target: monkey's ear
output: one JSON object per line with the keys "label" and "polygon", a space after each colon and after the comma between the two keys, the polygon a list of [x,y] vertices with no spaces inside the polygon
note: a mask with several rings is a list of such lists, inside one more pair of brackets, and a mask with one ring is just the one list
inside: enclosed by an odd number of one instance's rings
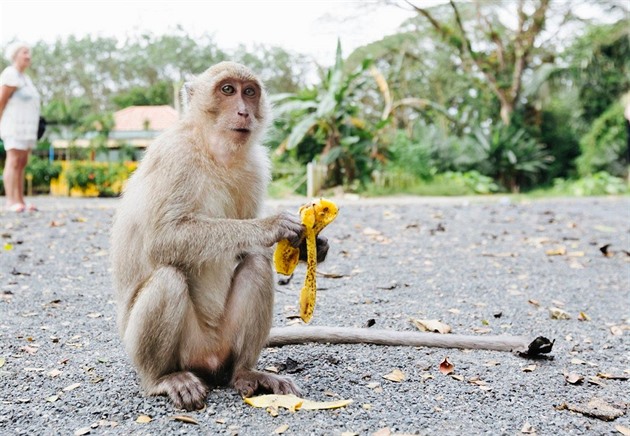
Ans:
{"label": "monkey's ear", "polygon": [[185,82],[181,90],[180,95],[182,107],[184,114],[188,110],[190,102],[191,99],[194,91],[193,92],[192,82]]}

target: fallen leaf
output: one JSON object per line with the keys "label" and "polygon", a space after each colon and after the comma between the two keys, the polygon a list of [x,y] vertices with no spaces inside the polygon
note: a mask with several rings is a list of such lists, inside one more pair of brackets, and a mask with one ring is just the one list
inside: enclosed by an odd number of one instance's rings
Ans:
{"label": "fallen leaf", "polygon": [[75,383],[73,384],[68,386],[64,388],[63,387],[63,391],[67,391],[65,392],[71,391],[79,387],[80,385],[80,383]]}
{"label": "fallen leaf", "polygon": [[281,434],[285,432],[289,429],[289,425],[285,424],[281,426],[276,428],[274,431],[275,434]]}
{"label": "fallen leaf", "polygon": [[13,249],[13,245],[9,243],[5,243],[3,247],[5,251],[9,251]]}
{"label": "fallen leaf", "polygon": [[59,398],[59,396],[57,395],[52,395],[54,396],[50,396],[46,398],[46,401],[49,402],[54,402],[58,400]]}
{"label": "fallen leaf", "polygon": [[170,417],[171,420],[179,421],[181,422],[198,425],[198,422],[192,417],[185,415],[178,415],[176,416]]}
{"label": "fallen leaf", "polygon": [[90,433],[91,429],[90,427],[84,427],[79,429],[74,432],[74,436],[82,436]]}
{"label": "fallen leaf", "polygon": [[612,326],[610,329],[611,333],[616,336],[620,336],[623,335],[623,329],[619,326]]}
{"label": "fallen leaf", "polygon": [[533,372],[537,367],[537,365],[536,364],[532,364],[527,366],[522,369],[523,372]]}
{"label": "fallen leaf", "polygon": [[102,317],[102,314],[98,313],[91,313],[87,315],[90,318],[97,318]]}
{"label": "fallen leaf", "polygon": [[152,419],[150,416],[146,415],[141,415],[137,417],[136,422],[141,424],[148,423],[152,421]]}
{"label": "fallen leaf", "polygon": [[57,369],[52,369],[47,375],[53,378],[58,376],[63,372]]}
{"label": "fallen leaf", "polygon": [[279,369],[275,366],[269,366],[264,368],[266,371],[271,372],[277,374],[279,373]]}
{"label": "fallen leaf", "polygon": [[566,382],[574,385],[583,383],[584,377],[576,373],[572,372],[570,373],[564,373],[565,378]]}
{"label": "fallen leaf", "polygon": [[615,254],[613,252],[609,250],[609,248],[611,244],[607,244],[599,248],[600,252],[606,257],[611,257]]}
{"label": "fallen leaf", "polygon": [[536,433],[536,431],[532,425],[527,422],[526,422],[521,429],[521,433],[526,434],[532,434]]}
{"label": "fallen leaf", "polygon": [[564,403],[558,407],[558,410],[568,410],[606,421],[611,421],[621,416],[626,412],[613,406],[598,398],[594,398],[585,404],[568,404]]}
{"label": "fallen leaf", "polygon": [[620,425],[616,425],[615,428],[617,431],[625,436],[630,436],[630,428]]}
{"label": "fallen leaf", "polygon": [[597,373],[596,376],[600,378],[614,380],[629,380],[630,376],[623,375],[621,374],[601,373]]}
{"label": "fallen leaf", "polygon": [[567,320],[571,319],[571,317],[569,313],[563,310],[556,307],[551,307],[549,310],[551,319],[560,320]]}
{"label": "fallen leaf", "polygon": [[529,299],[528,302],[529,303],[537,307],[541,306],[540,305],[540,302],[536,300],[532,299]]}
{"label": "fallen leaf", "polygon": [[454,379],[458,381],[464,381],[464,376],[460,375],[453,374],[449,375]]}
{"label": "fallen leaf", "polygon": [[0,367],[1,369],[4,365],[6,361],[6,359],[2,357],[0,357]]}
{"label": "fallen leaf", "polygon": [[38,348],[33,347],[29,346],[24,346],[19,349],[29,354],[33,354],[37,353],[38,349]]}
{"label": "fallen leaf", "polygon": [[390,373],[385,375],[382,377],[393,382],[400,382],[405,380],[406,378],[405,374],[400,370],[399,369],[395,369]]}
{"label": "fallen leaf", "polygon": [[243,399],[246,403],[254,407],[261,408],[265,408],[269,407],[277,409],[281,407],[285,408],[292,412],[302,409],[307,410],[319,410],[340,408],[352,403],[352,400],[343,400],[327,402],[319,402],[303,399],[293,395],[277,395],[271,394]]}
{"label": "fallen leaf", "polygon": [[580,321],[589,321],[592,319],[586,314],[587,313],[580,311],[577,319]]}
{"label": "fallen leaf", "polygon": [[439,371],[443,374],[446,375],[451,374],[454,370],[454,366],[453,364],[449,362],[448,357],[447,357],[440,363],[439,367]]}
{"label": "fallen leaf", "polygon": [[546,250],[546,252],[545,252],[547,256],[558,256],[565,255],[566,253],[566,248],[562,246],[561,246],[554,249]]}

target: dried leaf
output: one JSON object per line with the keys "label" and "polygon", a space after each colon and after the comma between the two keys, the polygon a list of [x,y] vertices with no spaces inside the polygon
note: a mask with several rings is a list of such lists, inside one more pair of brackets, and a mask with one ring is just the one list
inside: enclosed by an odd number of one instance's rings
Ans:
{"label": "dried leaf", "polygon": [[84,427],[79,429],[74,432],[74,436],[82,436],[90,433],[91,429],[90,427]]}
{"label": "dried leaf", "polygon": [[618,432],[625,436],[630,436],[630,428],[620,425],[616,425],[615,428]]}
{"label": "dried leaf", "polygon": [[328,402],[317,402],[303,399],[293,395],[275,395],[271,394],[243,399],[246,403],[254,407],[261,408],[265,408],[269,407],[273,409],[285,408],[292,412],[302,409],[309,410],[318,410],[340,408],[352,403],[352,400],[343,400]]}
{"label": "dried leaf", "polygon": [[521,433],[526,434],[535,434],[536,432],[536,431],[532,425],[527,422],[526,422],[521,429]]}
{"label": "dried leaf", "polygon": [[29,354],[33,354],[37,353],[38,349],[39,348],[28,346],[24,346],[19,349]]}
{"label": "dried leaf", "polygon": [[454,365],[450,362],[449,361],[447,356],[440,364],[439,366],[439,370],[442,374],[446,375],[451,374],[454,370]]}
{"label": "dried leaf", "polygon": [[584,377],[576,373],[572,372],[570,373],[566,373],[564,374],[566,382],[574,385],[583,383]]}
{"label": "dried leaf", "polygon": [[547,256],[558,256],[565,255],[566,253],[566,248],[563,246],[559,246],[561,247],[556,247],[558,248],[548,250],[545,252]]}
{"label": "dried leaf", "polygon": [[625,375],[621,374],[601,373],[597,373],[596,376],[600,378],[614,380],[629,380],[630,376]]}
{"label": "dried leaf", "polygon": [[458,381],[464,381],[464,376],[460,375],[451,374],[450,376],[454,379]]}
{"label": "dried leaf", "polygon": [[6,361],[6,359],[2,357],[0,357],[0,367],[1,369],[4,365]]}
{"label": "dried leaf", "polygon": [[536,364],[532,364],[527,366],[522,369],[523,372],[533,372],[537,367],[537,365]]}
{"label": "dried leaf", "polygon": [[87,315],[90,318],[94,318],[92,319],[102,317],[102,314],[100,313],[91,313]]}
{"label": "dried leaf", "polygon": [[148,423],[152,421],[152,419],[150,416],[146,415],[141,415],[137,417],[136,422],[141,424]]}
{"label": "dried leaf", "polygon": [[623,415],[626,413],[622,410],[612,406],[599,398],[594,398],[586,404],[568,404],[564,403],[558,407],[559,411],[565,409],[569,410],[606,421],[611,421]]}
{"label": "dried leaf", "polygon": [[52,369],[47,375],[53,378],[54,378],[62,374],[62,371],[61,371],[57,369]]}
{"label": "dried leaf", "polygon": [[276,434],[281,434],[285,432],[289,429],[289,425],[285,424],[278,427],[274,430],[275,435]]}
{"label": "dried leaf", "polygon": [[532,299],[529,299],[528,302],[529,303],[537,307],[541,306],[540,305],[540,302],[536,300]]}
{"label": "dried leaf", "polygon": [[382,377],[393,382],[400,382],[405,380],[406,378],[405,374],[400,370],[399,369],[395,369],[390,373],[385,375]]}
{"label": "dried leaf", "polygon": [[3,247],[5,251],[9,251],[13,249],[13,245],[9,243],[5,243]]}
{"label": "dried leaf", "polygon": [[47,403],[48,402],[52,402],[51,403],[56,401],[60,398],[59,397],[58,395],[53,395],[46,398]]}
{"label": "dried leaf", "polygon": [[577,319],[580,321],[589,321],[592,319],[586,314],[587,313],[580,311]]}
{"label": "dried leaf", "polygon": [[549,310],[551,319],[560,320],[567,320],[571,319],[571,317],[569,313],[563,310],[556,307],[551,307]]}
{"label": "dried leaf", "polygon": [[181,422],[198,425],[199,424],[193,417],[185,415],[178,415],[176,416],[170,417],[171,420],[179,421]]}
{"label": "dried leaf", "polygon": [[611,333],[615,336],[619,336],[623,335],[623,329],[619,326],[612,326],[610,329]]}
{"label": "dried leaf", "polygon": [[71,391],[79,387],[80,385],[80,383],[75,383],[73,384],[68,386],[64,388],[63,387],[63,391],[67,391],[65,392]]}

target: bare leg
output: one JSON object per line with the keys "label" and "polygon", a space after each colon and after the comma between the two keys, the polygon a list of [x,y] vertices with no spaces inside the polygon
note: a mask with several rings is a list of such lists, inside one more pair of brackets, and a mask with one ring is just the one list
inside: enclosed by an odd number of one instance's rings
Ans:
{"label": "bare leg", "polygon": [[19,162],[18,164],[19,172],[17,180],[18,180],[18,187],[16,193],[18,196],[18,203],[25,204],[24,194],[25,178],[25,168],[28,163],[28,159],[30,151],[28,150],[19,150]]}
{"label": "bare leg", "polygon": [[9,149],[7,152],[6,160],[3,175],[6,198],[6,205],[10,207],[17,204],[24,204],[23,195],[20,189],[22,189],[23,185],[20,181],[24,169],[23,165],[24,159],[24,155],[28,156],[28,152],[23,150]]}
{"label": "bare leg", "polygon": [[207,386],[193,373],[182,369],[180,359],[180,345],[186,320],[194,315],[189,297],[185,276],[174,267],[163,267],[156,270],[140,292],[131,310],[124,336],[125,347],[137,366],[147,393],[151,395],[168,395],[176,407],[190,410],[203,408],[208,390]]}
{"label": "bare leg", "polygon": [[221,337],[230,338],[235,367],[231,383],[241,395],[247,397],[252,395],[259,389],[270,391],[277,394],[299,393],[299,390],[290,378],[254,370],[261,351],[265,344],[272,324],[274,291],[274,279],[271,262],[271,251],[247,253],[237,268],[233,279],[231,291],[226,307]]}

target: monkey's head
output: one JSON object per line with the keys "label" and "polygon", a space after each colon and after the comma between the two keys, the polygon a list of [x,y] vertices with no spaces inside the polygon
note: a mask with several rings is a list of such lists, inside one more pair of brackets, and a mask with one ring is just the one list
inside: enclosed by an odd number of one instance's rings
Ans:
{"label": "monkey's head", "polygon": [[182,99],[186,117],[191,117],[197,122],[208,123],[214,133],[230,139],[236,143],[246,143],[257,140],[264,131],[269,122],[271,113],[264,85],[252,71],[243,65],[233,62],[222,62],[209,68],[190,83],[186,83],[182,91]]}

